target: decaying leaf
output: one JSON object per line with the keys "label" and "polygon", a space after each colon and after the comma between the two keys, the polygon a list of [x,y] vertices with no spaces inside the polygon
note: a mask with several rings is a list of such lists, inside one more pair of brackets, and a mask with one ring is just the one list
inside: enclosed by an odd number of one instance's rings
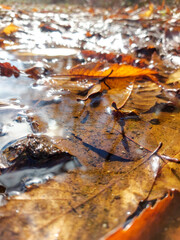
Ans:
{"label": "decaying leaf", "polygon": [[20,169],[29,167],[30,168],[42,168],[46,166],[52,166],[72,160],[73,160],[73,156],[67,153],[62,151],[54,145],[50,138],[46,136],[41,136],[29,135],[26,139],[20,140],[13,144],[8,148],[4,149],[2,153],[4,166],[7,166],[7,169],[3,171],[5,172],[9,172]]}

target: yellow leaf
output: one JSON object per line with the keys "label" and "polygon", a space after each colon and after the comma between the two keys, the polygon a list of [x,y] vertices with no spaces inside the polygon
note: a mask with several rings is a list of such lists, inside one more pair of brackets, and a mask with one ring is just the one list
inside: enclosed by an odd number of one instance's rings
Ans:
{"label": "yellow leaf", "polygon": [[16,32],[21,28],[17,26],[12,23],[11,24],[4,28],[1,33],[4,33],[6,35],[11,35],[11,34]]}
{"label": "yellow leaf", "polygon": [[149,9],[146,11],[140,14],[139,15],[140,18],[147,18],[151,17],[151,16],[153,13],[154,9],[154,5],[152,3],[149,5]]}

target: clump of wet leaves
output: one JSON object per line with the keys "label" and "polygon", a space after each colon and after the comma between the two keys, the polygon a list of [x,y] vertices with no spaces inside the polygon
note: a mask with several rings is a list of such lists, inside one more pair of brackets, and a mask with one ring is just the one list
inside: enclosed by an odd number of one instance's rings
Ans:
{"label": "clump of wet leaves", "polygon": [[[1,177],[2,206],[5,198],[4,193],[8,195],[18,195],[11,197],[6,205],[0,208],[1,222],[0,231],[2,239],[33,239],[39,237],[39,239],[98,239],[119,225],[117,234],[137,235],[132,233],[138,224],[138,232],[142,238],[146,236],[152,239],[143,220],[148,216],[151,228],[165,216],[169,205],[173,199],[179,199],[179,178],[180,174],[179,163],[179,102],[179,36],[178,21],[179,12],[177,8],[171,9],[164,3],[160,6],[150,4],[141,8],[134,6],[115,10],[69,7],[64,8],[57,6],[46,8],[22,9],[0,6],[3,19],[0,32],[2,53],[11,53],[0,60],[1,89],[5,89],[0,106],[1,116],[0,120],[2,145],[1,154]],[[139,222],[134,224],[129,231],[122,229],[144,209]],[[177,192],[166,195],[171,188],[177,189]],[[161,223],[161,228],[171,225],[172,217],[169,225]],[[15,129],[23,129],[20,136]],[[148,206],[157,202],[152,209]],[[107,239],[115,239],[108,235]],[[10,91],[11,85],[15,88]]]}

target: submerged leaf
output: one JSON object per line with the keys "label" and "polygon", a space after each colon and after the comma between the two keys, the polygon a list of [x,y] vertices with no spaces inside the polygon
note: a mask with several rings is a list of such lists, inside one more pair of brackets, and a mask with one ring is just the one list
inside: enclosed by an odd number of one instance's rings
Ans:
{"label": "submerged leaf", "polygon": [[101,91],[101,84],[97,84],[95,85],[89,89],[89,90],[86,96],[82,97],[80,96],[76,99],[80,100],[84,100],[83,101],[87,100],[90,96],[97,93]]}

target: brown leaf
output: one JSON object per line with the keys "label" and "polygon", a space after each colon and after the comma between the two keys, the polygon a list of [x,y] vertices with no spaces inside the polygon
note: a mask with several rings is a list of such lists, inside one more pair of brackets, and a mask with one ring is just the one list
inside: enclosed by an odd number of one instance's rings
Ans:
{"label": "brown leaf", "polygon": [[174,73],[170,74],[167,81],[165,82],[168,84],[174,84],[178,82],[180,82],[180,69],[177,69]]}
{"label": "brown leaf", "polygon": [[59,30],[53,27],[48,24],[44,23],[42,23],[39,25],[39,29],[40,28],[42,32],[52,32],[57,31]]}
{"label": "brown leaf", "polygon": [[48,65],[42,64],[36,64],[36,65],[30,68],[25,70],[25,72],[28,76],[37,80],[38,79],[42,77],[42,76],[46,76],[51,74],[53,71]]}
{"label": "brown leaf", "polygon": [[0,75],[2,76],[11,77],[13,74],[16,78],[19,77],[20,74],[20,70],[14,66],[11,66],[11,64],[7,62],[3,63],[0,63]]}
{"label": "brown leaf", "polygon": [[150,60],[153,53],[156,52],[157,54],[158,50],[153,46],[149,46],[136,50],[136,52],[137,56],[143,58],[148,58],[146,59]]}
{"label": "brown leaf", "polygon": [[82,97],[80,96],[76,99],[80,100],[84,100],[83,101],[87,100],[90,96],[97,93],[101,91],[101,84],[96,84],[90,88],[86,96]]}
{"label": "brown leaf", "polygon": [[[101,84],[101,88],[94,87],[89,88],[91,89],[86,96],[79,99],[87,100],[89,96],[100,91],[101,89],[101,92],[105,90],[108,92],[104,95],[109,99],[110,103],[109,105],[111,106],[112,102],[116,102],[117,108],[120,108],[124,106],[131,95],[136,78],[141,79],[146,75],[154,81],[156,82],[156,77],[151,74],[156,74],[156,71],[148,69],[143,69],[127,65],[110,64],[110,63],[99,62],[97,63],[91,63],[84,65],[78,65],[73,68],[69,71],[71,75],[79,77],[103,77],[103,79],[99,79]],[[151,91],[153,89],[148,89]],[[149,108],[152,106],[150,104]]]}

